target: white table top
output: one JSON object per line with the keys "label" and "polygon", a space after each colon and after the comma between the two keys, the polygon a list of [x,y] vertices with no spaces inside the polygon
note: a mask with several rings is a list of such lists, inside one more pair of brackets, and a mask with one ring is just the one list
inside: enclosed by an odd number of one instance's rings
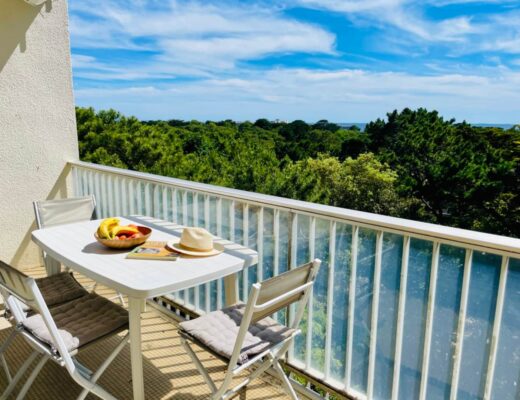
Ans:
{"label": "white table top", "polygon": [[[95,280],[124,294],[138,298],[148,298],[166,294],[177,290],[184,289],[232,274],[257,263],[258,259],[255,251],[222,239],[215,240],[225,246],[225,252],[216,256],[199,258],[184,256],[180,256],[176,261],[132,260],[125,258],[129,250],[116,250],[107,248],[96,241],[94,235],[101,220],[94,220],[35,230],[32,234],[33,241],[52,257],[63,264]],[[148,217],[131,216],[129,217],[120,217],[121,225],[134,224],[147,226],[153,229],[150,240],[159,241],[168,241],[180,237],[183,227],[173,223]]]}

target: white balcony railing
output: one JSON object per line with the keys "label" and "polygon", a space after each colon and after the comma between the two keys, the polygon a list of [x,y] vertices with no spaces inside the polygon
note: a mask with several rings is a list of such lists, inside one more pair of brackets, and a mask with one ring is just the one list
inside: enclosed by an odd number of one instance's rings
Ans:
{"label": "white balcony railing", "polygon": [[[246,298],[252,282],[273,276],[315,257],[322,259],[323,263],[302,328],[303,333],[290,353],[288,363],[336,390],[359,398],[380,399],[519,399],[520,392],[520,240],[304,202],[86,163],[72,163],[76,195],[94,193],[98,201],[100,217],[131,214],[143,214],[187,225],[202,226],[217,235],[258,250],[260,263],[244,271],[240,279],[241,297]],[[198,313],[216,309],[225,303],[222,282],[218,281],[171,295],[173,299]]]}

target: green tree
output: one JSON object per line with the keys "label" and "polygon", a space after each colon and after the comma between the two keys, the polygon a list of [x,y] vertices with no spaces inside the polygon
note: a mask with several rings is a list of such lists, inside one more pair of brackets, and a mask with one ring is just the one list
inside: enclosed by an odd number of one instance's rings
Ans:
{"label": "green tree", "polygon": [[321,155],[316,159],[311,158],[288,164],[282,173],[285,177],[279,190],[278,194],[286,197],[370,212],[392,215],[399,215],[403,204],[396,190],[396,185],[397,174],[386,165],[381,163],[372,153],[361,154],[357,159],[349,158],[342,162],[338,158]]}
{"label": "green tree", "polygon": [[400,113],[396,111],[387,115],[387,121],[379,120],[367,125],[366,131],[371,141],[371,148],[383,162],[387,163],[397,172],[399,189],[402,197],[411,199],[405,215],[412,218],[448,225],[518,236],[520,235],[519,180],[519,157],[518,132],[512,130],[506,131],[496,128],[484,128],[474,127],[466,123],[457,124],[452,120],[446,121],[435,112],[419,109],[415,111],[405,109]]}

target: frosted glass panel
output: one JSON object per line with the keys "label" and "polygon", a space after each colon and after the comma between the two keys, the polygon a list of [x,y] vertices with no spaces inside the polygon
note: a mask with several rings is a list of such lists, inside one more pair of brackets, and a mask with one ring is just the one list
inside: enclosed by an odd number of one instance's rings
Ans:
{"label": "frosted glass panel", "polygon": [[335,257],[333,307],[332,313],[333,317],[332,323],[331,342],[331,376],[336,379],[342,381],[344,380],[345,372],[347,329],[348,292],[350,273],[351,259],[352,227],[349,225],[337,223],[336,230],[336,240]]}
{"label": "frosted glass panel", "polygon": [[210,232],[215,235],[217,235],[217,198],[215,197],[210,197]]}
{"label": "frosted glass panel", "polygon": [[193,194],[192,192],[188,192],[186,197],[187,213],[187,225],[189,226],[193,226],[194,224],[193,205]]}
{"label": "frosted glass panel", "polygon": [[321,219],[316,219],[315,249],[315,257],[319,258],[322,262],[313,290],[313,301],[312,305],[313,309],[312,349],[311,366],[319,370],[323,370],[324,366],[325,350],[325,340],[327,321],[327,301],[329,266],[330,225],[329,221]]}
{"label": "frosted glass panel", "polygon": [[234,224],[235,228],[234,235],[234,242],[239,244],[243,244],[244,243],[243,232],[243,211],[244,207],[243,203],[239,203],[237,202],[235,203],[234,212]]}
{"label": "frosted glass panel", "polygon": [[489,354],[489,341],[491,337],[496,304],[496,300],[500,271],[501,257],[474,251],[470,283],[468,303],[466,318],[462,358],[459,381],[458,400],[467,400],[481,399],[483,395]]}
{"label": "frosted glass panel", "polygon": [[177,223],[183,225],[187,223],[187,215],[185,215],[183,209],[184,209],[184,205],[183,201],[184,197],[183,195],[184,191],[180,190],[177,190],[176,195],[177,205],[176,209],[177,217]]}
{"label": "frosted glass panel", "polygon": [[450,246],[442,245],[440,249],[440,256],[438,269],[437,286],[433,320],[427,398],[432,400],[449,398],[453,368],[453,359],[455,347],[463,276],[466,250]]}
{"label": "frosted glass panel", "polygon": [[403,241],[403,236],[392,234],[384,234],[383,251],[381,270],[381,278],[378,320],[377,348],[376,357],[374,391],[374,398],[379,399],[388,399],[391,395],[393,374],[396,330],[398,301],[399,297],[400,275],[402,261]]}
{"label": "frosted glass panel", "polygon": [[231,201],[226,199],[222,199],[221,204],[221,217],[222,225],[221,232],[221,237],[228,240],[230,239],[230,210],[232,203]]}
{"label": "frosted glass panel", "polygon": [[211,300],[210,305],[210,311],[215,311],[217,308],[217,300],[218,288],[217,281],[211,281],[210,284],[210,296]]}
{"label": "frosted glass panel", "polygon": [[274,210],[269,208],[264,208],[263,216],[264,220],[263,229],[263,275],[262,280],[264,280],[273,277],[274,259]]}
{"label": "frosted glass panel", "polygon": [[404,324],[401,367],[400,372],[399,399],[406,400],[418,398],[421,376],[427,302],[430,277],[432,250],[432,243],[427,241],[416,239],[411,239],[408,272],[406,303],[404,320]]}
{"label": "frosted glass panel", "polygon": [[301,265],[308,262],[310,259],[309,250],[310,222],[310,218],[305,215],[297,215],[297,252],[296,256],[297,260],[296,265]]}
{"label": "frosted glass panel", "polygon": [[[258,250],[258,213],[260,209],[258,206],[249,206],[248,210],[248,219],[249,223],[248,230],[248,247],[254,250]],[[249,283],[249,287],[258,281],[257,271],[258,269],[258,264],[253,266],[249,267],[248,272]]]}
{"label": "frosted glass panel", "polygon": [[[309,251],[310,218],[305,215],[297,215],[297,235],[296,239],[297,243],[296,260],[296,264],[297,266],[308,262],[310,258]],[[307,318],[308,316],[307,309],[300,325],[302,330],[302,334],[296,337],[294,347],[294,354],[297,359],[304,362],[305,356],[305,341],[307,329]]]}
{"label": "frosted glass panel", "polygon": [[510,400],[516,400],[520,398],[520,259],[511,259],[507,279],[506,291],[501,326],[501,332],[499,338],[496,361],[492,397],[493,399]]}
{"label": "frosted glass panel", "polygon": [[281,273],[287,271],[289,267],[289,255],[290,233],[290,213],[285,211],[279,211],[279,218],[279,255],[278,272]]}
{"label": "frosted glass panel", "polygon": [[[278,275],[288,270],[289,266],[289,260],[290,226],[290,213],[285,211],[279,211],[279,220],[278,243]],[[277,315],[277,320],[283,323],[287,323],[287,315],[286,310],[281,310]]]}
{"label": "frosted glass panel", "polygon": [[196,224],[197,226],[205,228],[206,227],[205,214],[205,196],[201,194],[197,196],[197,201],[196,205],[198,217]]}
{"label": "frosted glass panel", "polygon": [[203,310],[205,310],[206,298],[205,285],[199,285],[199,308]]}
{"label": "frosted glass panel", "polygon": [[361,391],[366,391],[368,370],[368,362],[370,338],[370,320],[373,292],[373,281],[375,258],[376,234],[374,231],[366,229],[359,229],[359,236],[357,266],[357,272],[355,301],[354,322],[351,381],[354,389]]}

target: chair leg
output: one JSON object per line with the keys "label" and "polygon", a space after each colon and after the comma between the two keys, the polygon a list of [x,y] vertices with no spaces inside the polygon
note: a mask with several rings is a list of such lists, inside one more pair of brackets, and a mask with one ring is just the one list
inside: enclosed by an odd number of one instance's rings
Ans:
{"label": "chair leg", "polygon": [[119,291],[118,293],[118,297],[120,302],[123,307],[126,307],[126,304],[124,300],[123,296]]}
{"label": "chair leg", "polygon": [[6,360],[4,354],[18,332],[15,327],[13,330],[5,341],[0,348],[0,360],[2,364],[2,366],[6,374],[8,382],[12,381],[12,377]]}
{"label": "chair leg", "polygon": [[213,395],[216,391],[217,393],[217,388],[208,373],[195,353],[185,338],[181,337],[181,344],[194,363],[197,369],[202,376],[209,387]]}
{"label": "chair leg", "polygon": [[73,364],[80,374],[84,375],[82,376],[90,377],[93,375],[93,371],[92,371],[88,368],[79,362],[76,357],[72,357]]}
{"label": "chair leg", "polygon": [[0,356],[0,361],[5,372],[7,380],[7,382],[10,382],[12,379],[11,373],[10,372],[9,367],[6,360],[4,355],[2,353]]}
{"label": "chair leg", "polygon": [[227,388],[231,382],[231,379],[226,376],[228,380],[224,382],[218,393],[215,398],[220,400],[221,399],[225,400],[229,399],[234,398],[237,393],[244,389],[254,380],[267,370],[271,366],[272,362],[271,360],[266,360],[255,369],[248,377],[228,391]]}
{"label": "chair leg", "polygon": [[[121,305],[121,306],[126,307],[126,303],[124,299],[122,294],[119,291],[116,296],[110,298],[108,299],[113,300],[117,298],[120,301]],[[92,285],[92,286],[86,288],[92,291],[90,292],[95,292],[97,288],[98,284],[97,282]]]}
{"label": "chair leg", "polygon": [[23,400],[28,391],[39,373],[45,364],[49,359],[47,356],[43,355],[42,356],[38,363],[31,373],[29,377],[23,386],[18,395],[15,400]]}
{"label": "chair leg", "polygon": [[14,389],[18,382],[22,377],[26,371],[36,358],[40,354],[36,351],[33,351],[31,354],[19,369],[7,387],[0,397],[0,400],[6,400]]}
{"label": "chair leg", "polygon": [[82,387],[87,389],[91,393],[104,400],[116,400],[118,399],[109,393],[97,384],[93,383],[89,380],[76,371],[71,375],[75,382],[79,384]]}
{"label": "chair leg", "polygon": [[273,364],[272,364],[274,369],[277,373],[282,382],[282,383],[292,400],[299,400],[293,387],[289,379],[286,375],[281,366],[278,360],[274,360]]}
{"label": "chair leg", "polygon": [[61,271],[61,263],[54,259],[50,256],[49,255],[44,253],[44,265],[46,269],[47,276],[51,276],[57,274]]}
{"label": "chair leg", "polygon": [[[117,356],[128,342],[129,335],[127,334],[120,342],[114,350],[98,369],[92,376],[90,380],[91,383],[95,384],[99,378],[104,372],[107,368]],[[85,388],[84,389],[77,399],[77,400],[81,400],[85,399],[89,392],[89,389]]]}

